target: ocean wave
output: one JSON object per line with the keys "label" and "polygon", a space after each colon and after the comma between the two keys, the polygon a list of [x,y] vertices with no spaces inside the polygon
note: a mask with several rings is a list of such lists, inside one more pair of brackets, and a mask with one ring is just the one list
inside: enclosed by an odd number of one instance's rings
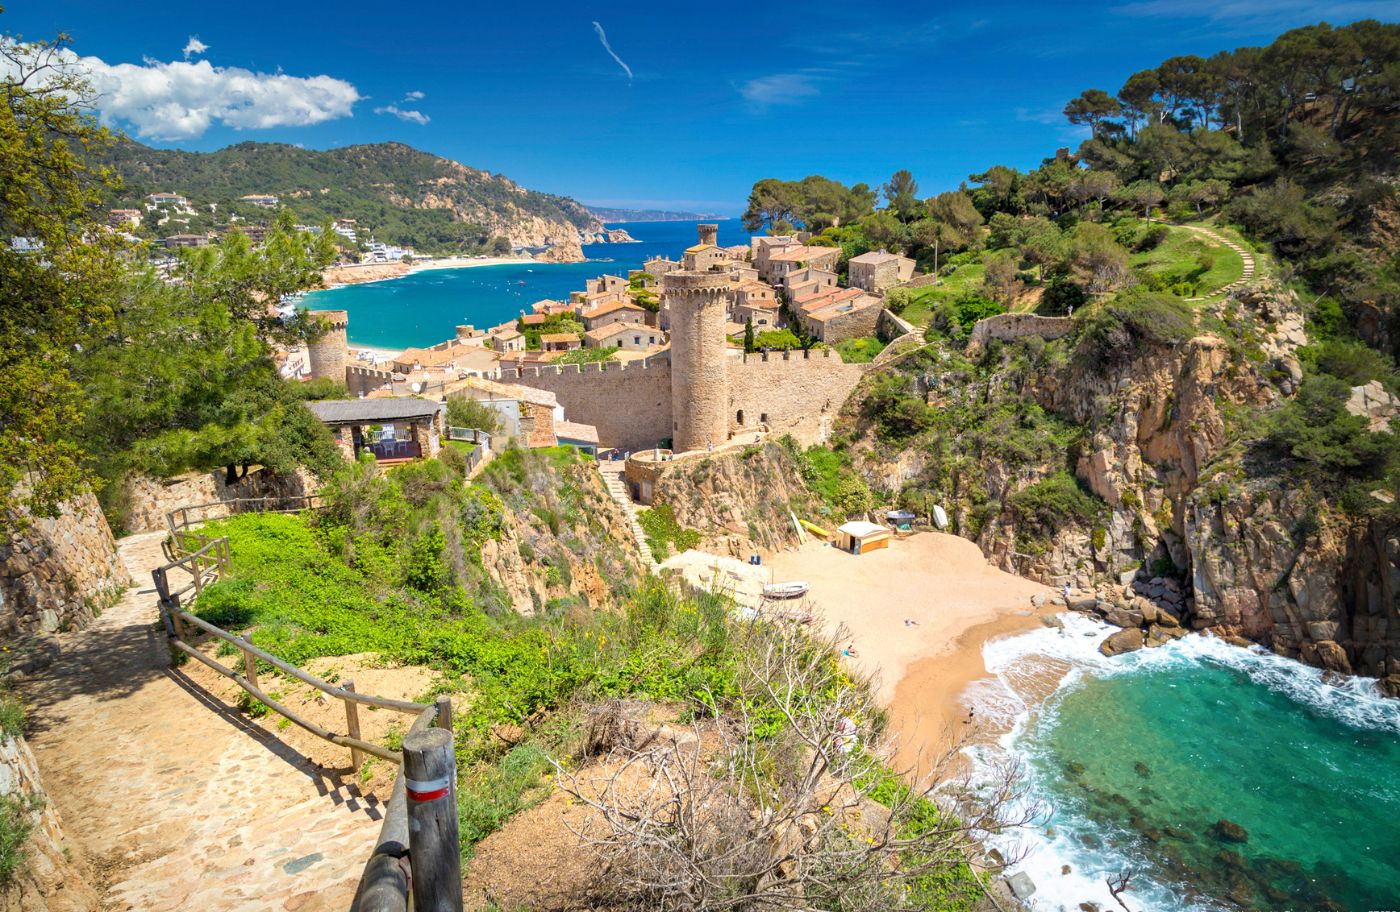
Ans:
{"label": "ocean wave", "polygon": [[[1117,629],[1083,615],[1062,615],[1063,628],[1046,628],[987,643],[983,650],[985,665],[993,677],[975,683],[966,693],[980,718],[1004,733],[995,743],[968,748],[975,767],[989,771],[1011,759],[1025,771],[1029,802],[1053,799],[1051,784],[1041,780],[1047,748],[1031,735],[1054,729],[1058,702],[1090,679],[1206,667],[1226,668],[1312,712],[1361,731],[1400,733],[1400,702],[1385,698],[1370,678],[1340,678],[1257,648],[1239,648],[1212,636],[1191,635],[1164,646],[1110,658],[1098,652],[1101,642]],[[1088,900],[1105,909],[1118,907],[1104,879],[1141,862],[1126,847],[1141,846],[1137,834],[1111,831],[1069,809],[1058,809],[1053,825],[998,838],[995,846],[1009,857],[1025,857],[1015,868],[1028,874],[1038,888],[1030,903],[1035,910],[1075,910]],[[1184,896],[1170,884],[1153,881],[1140,874],[1132,883],[1134,906],[1146,910],[1201,912],[1226,908],[1207,899]]]}

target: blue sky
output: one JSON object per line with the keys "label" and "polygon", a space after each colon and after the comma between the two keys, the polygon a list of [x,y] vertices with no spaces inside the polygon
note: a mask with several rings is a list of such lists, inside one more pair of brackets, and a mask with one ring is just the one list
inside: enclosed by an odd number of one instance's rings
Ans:
{"label": "blue sky", "polygon": [[686,207],[737,214],[755,179],[820,173],[847,182],[880,183],[899,167],[910,167],[927,195],[951,187],[994,162],[1026,167],[1081,136],[1059,115],[1064,102],[1089,86],[1116,90],[1128,74],[1173,55],[1263,44],[1288,28],[1322,20],[1340,24],[1360,18],[1400,19],[1400,0],[1321,3],[1296,0],[1137,0],[1120,3],[829,3],[813,0],[799,4],[479,3],[244,2],[222,5],[17,0],[0,17],[0,31],[35,39],[66,31],[104,94],[102,106],[112,123],[155,145],[206,150],[249,139],[297,143],[313,149],[393,139],[508,176],[526,186],[605,205]]}

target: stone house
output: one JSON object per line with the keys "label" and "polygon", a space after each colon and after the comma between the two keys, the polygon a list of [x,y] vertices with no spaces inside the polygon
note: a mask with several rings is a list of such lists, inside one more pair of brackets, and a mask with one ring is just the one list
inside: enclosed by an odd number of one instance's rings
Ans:
{"label": "stone house", "polygon": [[545,333],[540,336],[541,350],[547,352],[562,352],[576,350],[582,347],[582,341],[576,333]]}
{"label": "stone house", "polygon": [[498,329],[490,334],[491,346],[496,352],[513,352],[524,351],[526,346],[525,337],[515,328]]}
{"label": "stone house", "polygon": [[768,263],[771,256],[790,246],[798,245],[797,239],[792,236],[761,236],[751,238],[751,251],[750,260],[753,266],[758,272],[760,277],[767,281]]}
{"label": "stone house", "polygon": [[646,310],[625,298],[582,311],[582,321],[587,331],[593,331],[614,323],[627,322],[645,322]]}
{"label": "stone house", "polygon": [[618,276],[603,274],[596,279],[587,281],[587,290],[592,293],[605,292],[625,292],[628,287],[628,281]]}
{"label": "stone house", "polygon": [[741,326],[751,321],[756,331],[763,331],[777,328],[779,323],[780,308],[775,299],[771,301],[753,301],[741,304],[736,304],[733,309],[732,320]]}
{"label": "stone house", "polygon": [[647,351],[652,348],[664,344],[666,338],[658,329],[638,323],[626,322],[618,322],[609,324],[585,334],[585,346],[591,348],[617,348],[627,351]]}
{"label": "stone house", "polygon": [[805,332],[828,344],[832,344],[852,338],[874,335],[883,306],[881,298],[858,289],[846,288],[818,294],[796,302],[794,308]]}
{"label": "stone house", "polygon": [[643,267],[644,271],[659,280],[664,274],[681,269],[681,263],[662,257],[657,257],[644,262]]}
{"label": "stone house", "polygon": [[837,286],[837,276],[835,272],[815,268],[810,266],[789,272],[784,278],[784,287],[788,301],[794,301]]}
{"label": "stone house", "polygon": [[362,450],[373,453],[377,460],[397,462],[417,458],[433,458],[438,454],[444,432],[445,406],[441,403],[413,397],[314,401],[305,403],[306,407],[330,429],[337,445],[348,459],[357,459]]}
{"label": "stone house", "polygon": [[760,268],[760,274],[763,279],[774,285],[782,284],[785,277],[791,272],[809,267],[824,271],[835,272],[839,263],[840,249],[831,247],[792,245],[772,254],[767,258],[766,269]]}
{"label": "stone house", "polygon": [[882,293],[887,289],[908,281],[912,278],[916,262],[910,258],[881,250],[864,253],[849,260],[849,285],[871,293]]}
{"label": "stone house", "polygon": [[577,306],[571,303],[549,299],[544,299],[532,303],[531,312],[537,314],[551,315],[560,314],[569,314],[577,312]]}
{"label": "stone house", "polygon": [[551,447],[567,442],[596,453],[598,436],[596,428],[591,425],[565,421],[565,412],[554,393],[532,387],[476,378],[469,378],[446,388],[444,397],[472,399],[491,407],[501,419],[501,429],[496,436],[515,439],[520,445],[528,447]]}
{"label": "stone house", "polygon": [[729,251],[716,245],[718,226],[713,224],[699,224],[697,228],[699,238],[697,244],[686,249],[682,258],[682,266],[685,271],[700,272],[708,272],[728,265],[732,258]]}

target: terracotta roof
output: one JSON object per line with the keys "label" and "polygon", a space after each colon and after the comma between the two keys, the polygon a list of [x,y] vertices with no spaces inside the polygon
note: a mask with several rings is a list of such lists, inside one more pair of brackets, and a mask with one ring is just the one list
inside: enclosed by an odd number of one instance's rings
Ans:
{"label": "terracotta roof", "polygon": [[513,399],[551,408],[558,406],[557,396],[553,392],[517,384],[502,383],[477,377],[469,377],[446,386],[443,393],[448,394],[468,388],[476,389],[487,393],[496,398]]}
{"label": "terracotta roof", "polygon": [[711,249],[720,249],[715,244],[701,243],[685,249],[685,253],[690,254],[696,254]]}
{"label": "terracotta roof", "polygon": [[595,426],[565,420],[554,422],[554,429],[556,437],[585,443],[598,444],[598,433]]}
{"label": "terracotta roof", "polygon": [[522,334],[517,330],[513,328],[505,328],[492,331],[491,336],[505,340],[510,340],[520,338]]}
{"label": "terracotta roof", "polygon": [[633,302],[624,300],[618,300],[603,304],[583,312],[581,316],[585,321],[598,318],[622,309],[630,309],[640,311],[645,310]]}
{"label": "terracotta roof", "polygon": [[548,315],[533,313],[524,315],[520,318],[524,325],[541,325],[545,323]]}
{"label": "terracotta roof", "polygon": [[852,258],[848,262],[866,264],[876,264],[892,260],[896,260],[905,259],[902,256],[882,250],[868,252]]}
{"label": "terracotta roof", "polygon": [[575,342],[580,341],[580,335],[573,333],[548,333],[540,335],[541,343],[570,342]]}
{"label": "terracotta roof", "polygon": [[585,335],[591,339],[601,339],[627,332],[636,332],[647,333],[658,337],[661,332],[655,328],[638,323],[625,321],[616,323],[590,331]]}

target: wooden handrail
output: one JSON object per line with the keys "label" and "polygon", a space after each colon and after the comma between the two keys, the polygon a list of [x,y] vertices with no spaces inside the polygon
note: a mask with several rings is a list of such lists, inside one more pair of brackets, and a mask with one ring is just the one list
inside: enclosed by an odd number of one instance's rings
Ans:
{"label": "wooden handrail", "polygon": [[[212,538],[190,531],[189,512],[219,505],[237,512],[230,504],[284,502],[295,498],[258,498],[181,507],[167,513],[172,550],[184,550],[188,542],[200,547],[152,571],[161,615],[171,646],[237,683],[240,688],[283,717],[321,739],[350,749],[353,764],[358,766],[364,753],[400,765],[375,850],[365,866],[351,912],[408,912],[411,871],[421,869],[419,887],[430,881],[434,908],[461,909],[461,884],[442,874],[455,861],[460,848],[451,838],[442,844],[425,843],[420,852],[448,853],[451,857],[415,858],[411,852],[403,753],[359,738],[357,708],[361,704],[416,715],[408,734],[420,734],[433,725],[452,732],[451,700],[441,695],[430,705],[358,693],[348,681],[346,687],[337,687],[254,646],[248,637],[235,635],[181,608],[180,597],[191,590],[201,593],[207,570],[213,570],[216,577],[231,568],[228,537]],[[257,681],[257,660],[266,662],[277,670],[345,703],[348,734],[339,734],[302,717],[266,693]],[[243,657],[243,674],[205,655],[186,639],[188,628],[198,629],[239,649]],[[193,575],[191,584],[172,592],[167,573],[177,567]],[[309,509],[315,495],[297,498]],[[299,509],[271,509],[264,512],[299,512]],[[449,743],[448,766],[453,769]]]}

